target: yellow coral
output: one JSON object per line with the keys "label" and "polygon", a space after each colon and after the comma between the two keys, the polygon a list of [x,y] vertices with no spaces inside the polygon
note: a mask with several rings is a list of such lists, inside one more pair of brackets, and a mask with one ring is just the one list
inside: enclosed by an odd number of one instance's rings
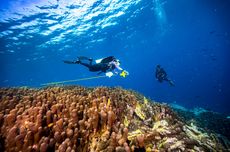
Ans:
{"label": "yellow coral", "polygon": [[110,106],[111,102],[110,98],[108,98],[107,106]]}
{"label": "yellow coral", "polygon": [[154,123],[153,130],[155,130],[159,128],[166,128],[168,126],[168,122],[165,120],[160,120],[162,121],[158,121]]}
{"label": "yellow coral", "polygon": [[128,140],[131,140],[137,136],[143,134],[143,132],[139,129],[136,130],[132,132],[128,133]]}
{"label": "yellow coral", "polygon": [[146,152],[152,152],[152,144],[150,144],[146,146]]}
{"label": "yellow coral", "polygon": [[135,112],[139,118],[142,118],[140,119],[145,120],[146,117],[144,113],[141,109],[142,109],[142,105],[139,103],[137,103],[135,110]]}
{"label": "yellow coral", "polygon": [[125,115],[124,123],[125,127],[128,127],[129,126],[130,122]]}
{"label": "yellow coral", "polygon": [[165,120],[160,120],[162,121],[158,121],[154,123],[153,130],[154,130],[161,134],[165,134],[166,132],[166,134],[170,133],[168,126],[168,122]]}
{"label": "yellow coral", "polygon": [[209,139],[208,138],[210,137],[206,134],[208,133],[202,133],[202,132],[198,130],[197,126],[195,126],[192,122],[189,127],[189,125],[184,126],[184,128],[185,132],[190,136],[188,137],[195,139],[195,140],[199,140],[199,141],[205,138]]}
{"label": "yellow coral", "polygon": [[148,103],[148,99],[147,101],[146,97],[144,97],[144,104],[147,105]]}
{"label": "yellow coral", "polygon": [[97,143],[97,138],[92,138],[91,141],[90,147],[91,151],[94,151],[96,149],[98,142]]}
{"label": "yellow coral", "polygon": [[173,151],[174,150],[179,149],[183,151],[185,151],[185,145],[183,141],[176,141],[172,143],[169,149],[169,151]]}

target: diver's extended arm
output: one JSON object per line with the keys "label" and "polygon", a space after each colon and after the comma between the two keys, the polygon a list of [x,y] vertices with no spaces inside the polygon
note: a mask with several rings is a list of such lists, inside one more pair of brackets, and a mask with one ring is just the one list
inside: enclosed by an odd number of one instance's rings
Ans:
{"label": "diver's extended arm", "polygon": [[120,70],[121,72],[123,70],[119,65],[115,64],[116,69]]}

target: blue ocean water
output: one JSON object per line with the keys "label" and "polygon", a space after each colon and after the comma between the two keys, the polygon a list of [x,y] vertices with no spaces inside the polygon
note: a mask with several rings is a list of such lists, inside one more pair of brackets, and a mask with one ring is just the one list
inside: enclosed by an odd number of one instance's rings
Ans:
{"label": "blue ocean water", "polygon": [[[229,89],[230,82],[229,78],[230,70],[229,60],[230,36],[230,0],[174,0],[86,0],[34,0],[33,2],[28,0],[1,0],[0,9],[0,62],[1,66],[0,85],[2,87],[26,86],[35,87],[41,87],[43,83],[86,78],[97,76],[97,73],[89,72],[85,67],[78,65],[63,64],[62,60],[74,60],[79,56],[85,56],[97,59],[112,55],[120,59],[121,63],[121,67],[127,70],[130,74],[125,78],[116,76],[66,83],[71,84],[87,86],[121,86],[124,88],[136,90],[156,101],[170,103],[175,103],[188,108],[200,107],[229,115],[230,87]],[[155,68],[158,63],[167,71],[169,76],[175,83],[175,87],[171,87],[166,83],[159,83],[155,77]]]}

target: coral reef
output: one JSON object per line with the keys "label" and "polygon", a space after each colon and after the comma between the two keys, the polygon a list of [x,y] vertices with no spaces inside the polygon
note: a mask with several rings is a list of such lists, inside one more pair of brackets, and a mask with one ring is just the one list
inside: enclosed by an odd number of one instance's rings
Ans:
{"label": "coral reef", "polygon": [[187,124],[173,111],[166,105],[153,102],[136,92],[125,90],[121,88],[109,88],[105,87],[91,88],[86,88],[78,86],[67,86],[63,87],[50,87],[37,89],[25,88],[0,88],[0,151],[6,151],[10,152],[21,151],[39,151],[43,152],[47,151],[70,152],[76,151],[89,152],[128,152],[145,151],[149,152],[166,151],[226,151],[230,148],[222,144],[214,133],[210,134],[202,130],[192,123]]}
{"label": "coral reef", "polygon": [[194,123],[199,127],[209,131],[210,132],[221,134],[221,136],[226,136],[222,138],[228,138],[226,139],[230,140],[230,119],[228,119],[226,115],[210,111],[200,108],[195,108],[190,110],[180,106],[180,108],[178,105],[174,104],[170,104],[170,105],[173,109],[183,120],[185,122],[189,124],[190,123]]}

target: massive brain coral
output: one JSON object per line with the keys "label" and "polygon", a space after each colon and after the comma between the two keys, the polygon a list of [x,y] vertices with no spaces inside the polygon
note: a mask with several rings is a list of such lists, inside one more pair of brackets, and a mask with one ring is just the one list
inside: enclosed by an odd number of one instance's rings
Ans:
{"label": "massive brain coral", "polygon": [[50,87],[37,89],[23,88],[0,88],[0,151],[6,151],[10,152],[21,151],[39,151],[43,152],[48,151],[71,152],[75,151],[94,152],[109,152],[158,151],[222,151],[227,149],[218,140],[215,135],[202,132],[195,127],[194,124],[190,125],[186,124],[166,105],[153,102],[138,93],[120,88],[110,88],[106,87],[90,88],[86,88],[78,86],[67,86],[63,87]]}

